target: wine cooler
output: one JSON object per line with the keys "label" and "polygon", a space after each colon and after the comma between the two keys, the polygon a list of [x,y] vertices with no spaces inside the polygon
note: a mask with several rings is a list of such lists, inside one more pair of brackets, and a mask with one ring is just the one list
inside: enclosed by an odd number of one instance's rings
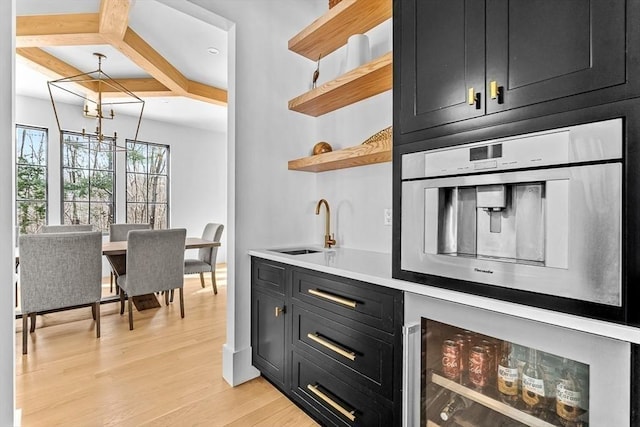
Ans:
{"label": "wine cooler", "polygon": [[632,376],[638,373],[632,368],[631,343],[535,321],[418,295],[405,294],[404,425],[435,427],[473,427],[558,426],[567,427],[632,426],[632,411],[638,411],[638,402],[632,400]]}

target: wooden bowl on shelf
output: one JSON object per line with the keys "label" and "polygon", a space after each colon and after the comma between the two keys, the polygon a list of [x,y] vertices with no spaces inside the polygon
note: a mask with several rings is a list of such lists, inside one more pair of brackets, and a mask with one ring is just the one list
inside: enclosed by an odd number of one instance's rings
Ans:
{"label": "wooden bowl on shelf", "polygon": [[330,152],[332,151],[332,149],[331,145],[326,142],[318,142],[318,143],[314,145],[312,153],[314,155]]}

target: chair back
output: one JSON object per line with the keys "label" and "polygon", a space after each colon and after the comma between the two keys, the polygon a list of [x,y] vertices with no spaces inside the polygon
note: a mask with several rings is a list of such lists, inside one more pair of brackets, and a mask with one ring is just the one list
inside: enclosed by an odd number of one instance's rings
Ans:
{"label": "chair back", "polygon": [[78,232],[82,232],[93,231],[93,226],[90,224],[65,224],[61,225],[44,225],[37,231],[40,233],[57,233]]}
{"label": "chair back", "polygon": [[[211,240],[215,242],[220,242],[221,236],[223,232],[224,228],[224,224],[214,223],[208,223],[205,227],[202,235],[202,239]],[[198,259],[210,265],[215,264],[217,253],[218,247],[200,248],[198,254]]]}
{"label": "chair back", "polygon": [[23,312],[28,313],[98,302],[101,296],[102,262],[102,236],[100,231],[93,232],[77,232],[30,234],[21,235],[19,239],[21,304]]}
{"label": "chair back", "polygon": [[126,269],[127,295],[132,296],[139,295],[178,288],[182,288],[184,277],[184,260],[186,237],[186,229],[154,230],[132,230],[128,234]]}
{"label": "chair back", "polygon": [[144,230],[151,229],[151,225],[147,223],[132,224],[126,223],[128,224],[111,224],[109,232],[109,241],[113,242],[120,241],[127,241],[127,236],[129,231],[134,230]]}

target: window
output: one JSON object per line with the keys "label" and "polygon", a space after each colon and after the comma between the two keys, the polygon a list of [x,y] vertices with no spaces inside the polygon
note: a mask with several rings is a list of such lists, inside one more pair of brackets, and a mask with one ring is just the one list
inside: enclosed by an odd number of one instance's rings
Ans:
{"label": "window", "polygon": [[169,146],[128,140],[126,156],[126,192],[127,196],[126,223],[150,223],[153,229],[163,229],[169,227],[169,211],[168,207],[169,193],[168,171],[169,161]]}
{"label": "window", "polygon": [[110,224],[114,222],[115,208],[114,192],[115,188],[115,151],[111,148],[116,144],[99,144],[94,136],[65,131],[62,134],[61,160],[62,170],[62,223],[67,224],[92,224],[97,231],[108,232]]}
{"label": "window", "polygon": [[20,234],[34,233],[47,222],[47,196],[48,190],[47,173],[48,129],[20,125],[16,125],[16,225]]}

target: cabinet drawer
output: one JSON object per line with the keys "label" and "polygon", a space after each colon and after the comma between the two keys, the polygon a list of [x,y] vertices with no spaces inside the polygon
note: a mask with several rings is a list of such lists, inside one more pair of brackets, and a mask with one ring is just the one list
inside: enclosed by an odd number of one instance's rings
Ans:
{"label": "cabinet drawer", "polygon": [[279,263],[258,258],[252,258],[252,281],[254,288],[275,292],[282,295],[285,295],[285,289],[286,269],[284,265]]}
{"label": "cabinet drawer", "polygon": [[321,420],[323,424],[335,426],[393,426],[393,413],[389,406],[358,391],[294,351],[293,356],[293,374],[292,391],[297,400],[309,411]]}
{"label": "cabinet drawer", "polygon": [[393,343],[386,342],[366,334],[353,328],[355,322],[351,321],[344,324],[329,319],[317,313],[294,305],[293,310],[293,348],[312,354],[322,360],[321,365],[342,378],[349,378],[367,388],[388,398],[393,400],[393,382],[394,348]]}
{"label": "cabinet drawer", "polygon": [[348,318],[353,319],[389,333],[393,333],[396,320],[396,304],[401,304],[401,292],[399,291],[357,281],[308,271],[294,270],[292,274],[293,282],[292,290],[294,298]]}

